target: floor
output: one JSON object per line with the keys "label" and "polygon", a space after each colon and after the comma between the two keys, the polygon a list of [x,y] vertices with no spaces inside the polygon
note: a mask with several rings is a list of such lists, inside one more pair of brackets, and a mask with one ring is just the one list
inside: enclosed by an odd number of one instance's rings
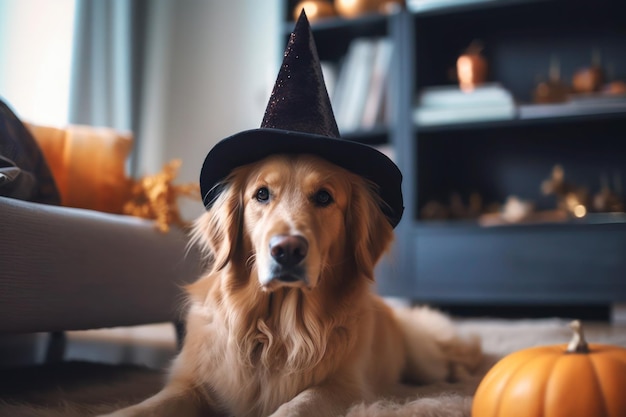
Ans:
{"label": "floor", "polygon": [[[175,329],[170,322],[150,325],[81,331],[69,331],[65,333],[65,348],[62,357],[64,361],[77,360],[116,364],[123,363],[141,365],[160,370],[167,368],[170,362],[177,352],[177,343]],[[44,363],[47,356],[51,354],[49,350],[51,335],[43,333],[23,335],[0,335],[0,368],[6,368]],[[52,353],[53,359],[59,360],[60,354]]]}
{"label": "floor", "polygon": [[[51,417],[85,417],[85,407],[89,406],[94,414],[106,413],[121,405],[135,403],[158,391],[163,385],[163,374],[141,367],[111,366],[73,360],[68,362],[51,364],[44,367],[8,370],[0,373],[0,416]],[[568,318],[550,318],[535,320],[470,319],[457,318],[458,329],[465,334],[474,334],[480,337],[486,354],[485,361],[477,372],[467,380],[456,384],[429,384],[415,388],[414,397],[423,398],[404,405],[393,403],[386,405],[396,411],[400,405],[404,415],[423,415],[424,413],[408,407],[428,408],[428,415],[470,415],[467,407],[476,386],[486,371],[502,355],[531,346],[559,343],[564,346],[571,337]],[[158,368],[167,364],[176,350],[175,332],[169,323],[129,328],[106,329],[84,332],[68,332],[67,337],[67,359],[95,359],[99,362],[136,362]],[[626,324],[609,325],[605,322],[585,322],[585,333],[590,343],[606,343],[626,347]],[[400,415],[390,410],[376,415]],[[452,409],[445,399],[455,399]],[[349,415],[374,415],[360,411]],[[4,404],[3,397],[14,400]],[[36,409],[31,406],[45,405]],[[442,402],[446,402],[444,411]]]}
{"label": "floor", "polygon": [[[153,369],[160,370],[166,369],[177,352],[177,344],[176,333],[173,325],[169,323],[159,323],[150,325],[81,331],[69,331],[65,333],[64,354],[49,349],[51,335],[45,333],[21,335],[0,335],[0,368],[10,368],[20,366],[44,363],[46,359],[59,360],[62,355],[62,360],[78,360],[112,364],[132,364],[146,366]],[[622,326],[626,325],[626,305],[614,306],[610,322]],[[403,300],[387,299],[391,305],[404,305]]]}
{"label": "floor", "polygon": [[124,363],[142,365],[157,369],[166,368],[177,352],[177,341],[174,326],[169,323],[132,327],[104,329],[75,332],[67,332],[66,336],[68,341],[65,356],[65,360],[87,360],[111,363]]}

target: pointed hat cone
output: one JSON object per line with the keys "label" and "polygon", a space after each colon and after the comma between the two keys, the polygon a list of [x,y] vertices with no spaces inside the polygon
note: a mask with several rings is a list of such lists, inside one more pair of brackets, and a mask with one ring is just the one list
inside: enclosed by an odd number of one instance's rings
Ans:
{"label": "pointed hat cone", "polygon": [[260,128],[241,132],[222,140],[213,147],[206,157],[200,175],[201,194],[205,207],[209,210],[225,186],[223,182],[233,169],[276,154],[311,154],[316,155],[367,179],[376,184],[382,201],[380,207],[393,227],[399,223],[404,209],[401,187],[402,176],[397,166],[386,156],[374,148],[360,143],[341,139],[339,133],[323,78],[317,51],[308,20],[303,10],[288,43],[282,64]]}
{"label": "pointed hat cone", "polygon": [[313,36],[305,14],[303,10],[290,37],[281,67],[269,101],[261,127],[304,132],[336,138],[340,136],[324,81]]}

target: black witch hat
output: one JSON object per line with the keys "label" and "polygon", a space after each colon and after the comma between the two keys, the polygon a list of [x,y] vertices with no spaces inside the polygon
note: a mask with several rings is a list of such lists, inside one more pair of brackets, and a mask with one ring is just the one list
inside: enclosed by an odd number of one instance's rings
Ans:
{"label": "black witch hat", "polygon": [[373,147],[355,142],[341,139],[339,133],[323,78],[317,51],[309,23],[303,10],[292,33],[284,55],[283,61],[260,128],[241,132],[222,140],[213,147],[206,157],[200,175],[201,192],[204,205],[208,210],[222,190],[221,183],[234,168],[258,161],[273,154],[311,154],[316,155],[367,179],[376,184],[381,198],[381,208],[394,228],[399,222],[403,212],[403,201],[401,189],[402,176],[397,166],[386,156]]}

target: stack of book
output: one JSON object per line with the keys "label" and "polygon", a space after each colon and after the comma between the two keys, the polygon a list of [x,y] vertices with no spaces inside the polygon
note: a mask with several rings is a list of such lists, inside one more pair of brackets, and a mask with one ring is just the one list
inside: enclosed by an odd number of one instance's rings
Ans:
{"label": "stack of book", "polygon": [[418,105],[414,112],[414,122],[420,126],[427,126],[460,123],[500,120],[509,120],[516,117],[516,106],[514,98],[510,92],[497,83],[492,83],[479,86],[470,92],[464,92],[457,86],[430,87],[423,89],[418,98]]}
{"label": "stack of book", "polygon": [[409,11],[416,12],[420,12],[438,9],[443,8],[455,7],[459,7],[473,4],[477,3],[500,2],[507,0],[407,0],[406,6]]}
{"label": "stack of book", "polygon": [[336,71],[332,65],[326,63],[322,64],[323,71],[337,123],[341,132],[347,132],[370,129],[375,126],[384,122],[385,106],[388,76],[392,55],[393,43],[387,38],[356,38],[350,45],[341,66]]}

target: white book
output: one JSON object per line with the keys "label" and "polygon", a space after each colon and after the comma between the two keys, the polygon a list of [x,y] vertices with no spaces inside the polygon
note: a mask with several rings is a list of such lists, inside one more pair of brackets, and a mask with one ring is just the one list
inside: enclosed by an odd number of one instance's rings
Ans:
{"label": "white book", "polygon": [[505,0],[407,0],[407,10],[414,12],[420,12],[442,8],[469,5],[478,3],[497,2],[507,1]]}
{"label": "white book", "polygon": [[373,127],[382,120],[383,113],[386,96],[388,79],[393,49],[393,42],[388,38],[381,38],[376,41],[375,50],[375,54],[370,85],[363,112],[361,123],[362,129],[369,129]]}
{"label": "white book", "polygon": [[336,121],[341,120],[341,115],[343,103],[345,87],[347,80],[347,76],[350,64],[350,55],[349,51],[336,68],[336,77],[334,86],[331,93],[329,90],[329,95]]}
{"label": "white book", "polygon": [[347,132],[357,130],[360,126],[362,114],[369,86],[373,63],[374,51],[374,40],[363,38],[358,38],[353,41],[350,48],[353,53],[353,64],[349,67],[350,72],[347,76],[347,81],[341,103],[341,118],[337,122],[341,131]]}
{"label": "white book", "polygon": [[514,104],[514,98],[510,92],[497,83],[489,83],[477,87],[469,93],[462,90],[457,86],[437,86],[424,88],[420,93],[418,100],[419,107],[440,108],[474,107],[480,105],[485,106],[508,105]]}
{"label": "white book", "polygon": [[324,82],[334,111],[335,108],[335,104],[333,100],[337,82],[337,69],[334,63],[326,61],[321,61],[320,63]]}
{"label": "white book", "polygon": [[357,46],[353,41],[349,46],[345,55],[340,64],[336,82],[331,99],[336,121],[341,131],[341,126],[345,117],[346,97],[349,83],[351,82],[351,74],[355,65],[357,49]]}
{"label": "white book", "polygon": [[505,105],[501,106],[484,106],[463,108],[447,109],[442,108],[438,109],[426,108],[416,108],[414,112],[414,122],[419,126],[427,126],[451,124],[467,122],[493,121],[498,120],[510,120],[516,118],[516,107],[512,105]]}

